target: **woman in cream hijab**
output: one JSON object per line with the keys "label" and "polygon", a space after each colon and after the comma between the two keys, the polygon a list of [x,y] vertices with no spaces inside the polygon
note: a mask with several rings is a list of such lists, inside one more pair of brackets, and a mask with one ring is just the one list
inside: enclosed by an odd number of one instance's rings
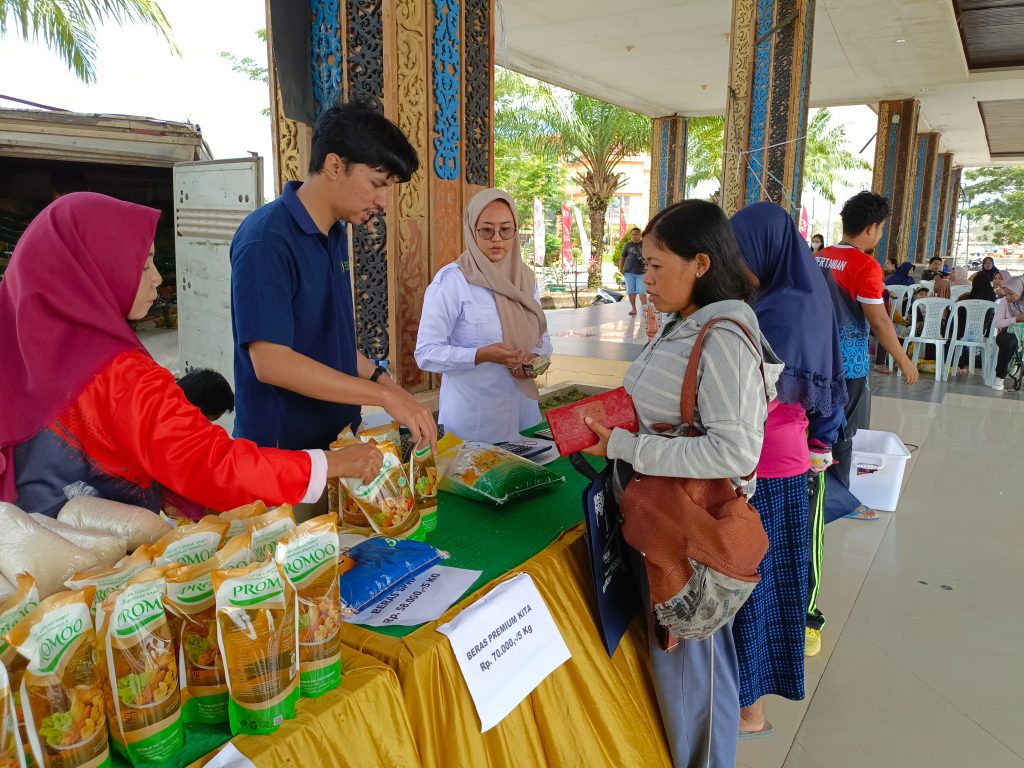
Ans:
{"label": "woman in cream hijab", "polygon": [[464,217],[464,240],[467,248],[456,261],[440,270],[426,291],[414,358],[422,370],[442,374],[439,422],[461,439],[494,443],[517,438],[521,430],[541,422],[535,378],[523,365],[539,355],[551,355],[551,346],[534,274],[520,257],[514,201],[503,190],[487,189],[472,197]]}

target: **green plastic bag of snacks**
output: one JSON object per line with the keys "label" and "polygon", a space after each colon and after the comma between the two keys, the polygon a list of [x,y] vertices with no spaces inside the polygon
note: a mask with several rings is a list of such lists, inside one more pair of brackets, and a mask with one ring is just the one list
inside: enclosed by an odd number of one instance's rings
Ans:
{"label": "green plastic bag of snacks", "polygon": [[458,445],[441,454],[439,463],[442,475],[440,490],[476,500],[501,505],[565,482],[563,477],[542,466],[495,446],[477,442],[466,442]]}

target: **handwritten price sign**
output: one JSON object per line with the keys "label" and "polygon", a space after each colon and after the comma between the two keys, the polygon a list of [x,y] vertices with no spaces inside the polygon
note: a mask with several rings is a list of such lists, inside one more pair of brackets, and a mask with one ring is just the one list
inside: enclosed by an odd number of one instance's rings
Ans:
{"label": "handwritten price sign", "polygon": [[456,619],[437,628],[449,639],[481,721],[481,731],[485,732],[501,721],[550,674],[570,657],[569,651],[530,574],[521,574],[497,587],[483,598],[461,612]]}

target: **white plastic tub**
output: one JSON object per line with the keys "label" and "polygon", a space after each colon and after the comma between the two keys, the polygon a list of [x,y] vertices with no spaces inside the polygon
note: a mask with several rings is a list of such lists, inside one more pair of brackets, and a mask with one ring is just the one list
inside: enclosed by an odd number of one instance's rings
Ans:
{"label": "white plastic tub", "polygon": [[897,506],[905,469],[910,453],[899,437],[894,433],[861,429],[854,437],[850,487],[851,492],[865,505],[876,510],[895,511]]}

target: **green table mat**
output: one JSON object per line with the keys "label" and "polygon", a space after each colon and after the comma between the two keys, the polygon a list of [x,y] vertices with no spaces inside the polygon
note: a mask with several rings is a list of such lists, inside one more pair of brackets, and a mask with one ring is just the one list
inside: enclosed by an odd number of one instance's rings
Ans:
{"label": "green table mat", "polygon": [[[451,554],[445,565],[472,570],[482,570],[481,575],[466,593],[470,593],[522,564],[546,548],[562,533],[583,520],[582,493],[588,482],[569,462],[568,458],[560,458],[546,467],[566,479],[564,483],[517,502],[499,506],[482,503],[445,493],[439,495],[438,522],[436,530],[427,536],[427,543]],[[423,625],[392,627],[364,627],[370,630],[394,637],[404,637]],[[595,466],[603,465],[604,460],[589,458]]]}
{"label": "green table mat", "polygon": [[[185,724],[184,728],[185,736],[184,747],[171,761],[164,763],[152,763],[142,762],[134,764],[135,768],[183,768],[218,749],[231,738],[228,723],[218,726]],[[111,746],[110,750],[111,754],[112,764],[115,768],[132,768],[133,763],[123,756]]]}
{"label": "green table mat", "polygon": [[[445,565],[483,572],[466,593],[471,593],[530,559],[551,544],[560,534],[582,521],[581,495],[588,481],[571,466],[567,458],[561,458],[547,466],[551,471],[564,477],[564,483],[515,503],[498,506],[477,502],[449,494],[441,494],[439,499],[438,526],[427,538],[428,543],[451,554]],[[217,749],[231,738],[225,723],[221,726],[185,725],[185,747],[173,760],[163,764],[138,763],[134,768],[183,768]],[[405,627],[365,628],[394,637],[403,637],[417,630],[418,626]],[[132,763],[111,748],[112,763],[115,768],[132,768]],[[604,460],[587,457],[594,466],[603,466]]]}

